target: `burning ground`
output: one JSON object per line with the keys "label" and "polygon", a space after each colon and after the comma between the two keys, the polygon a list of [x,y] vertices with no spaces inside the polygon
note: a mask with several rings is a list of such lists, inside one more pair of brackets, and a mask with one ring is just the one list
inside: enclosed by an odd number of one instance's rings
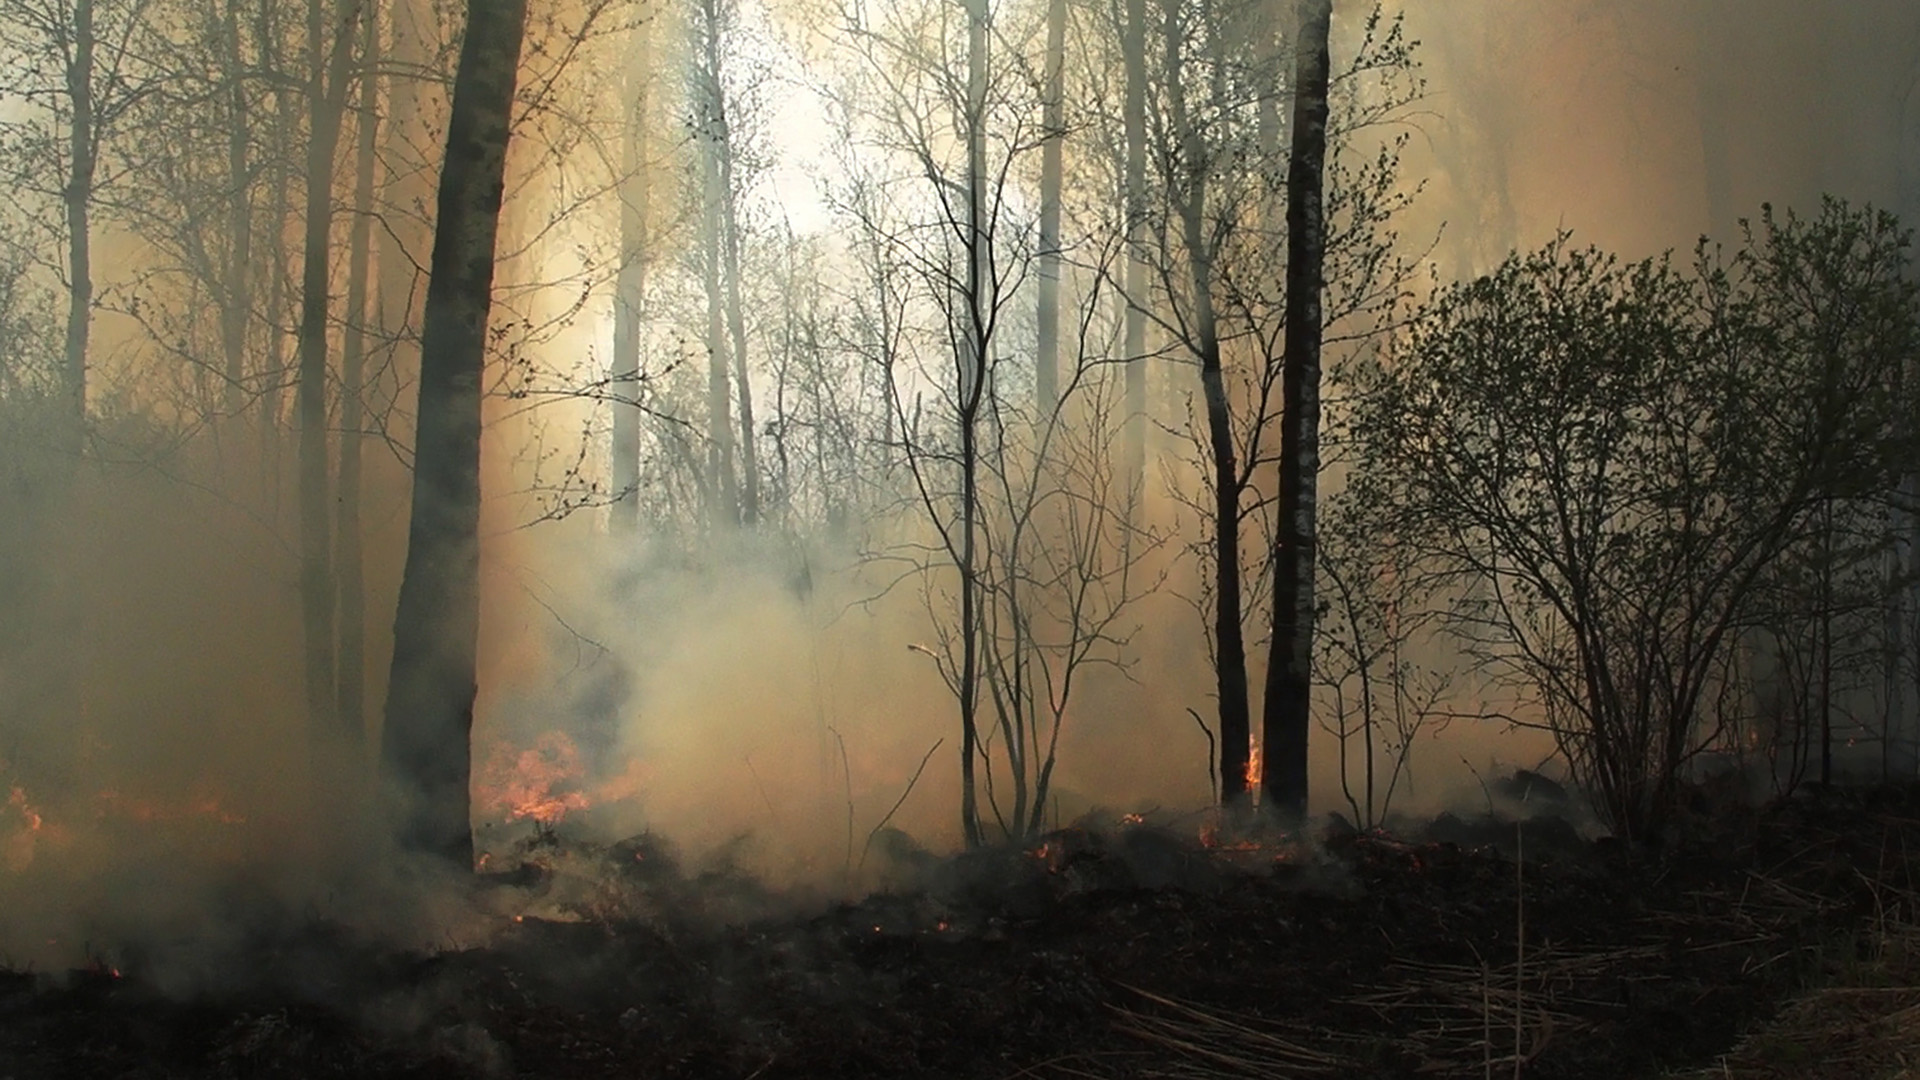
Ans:
{"label": "burning ground", "polygon": [[1512,1074],[1516,1049],[1526,1077],[1636,1077],[1710,1063],[1808,981],[1872,959],[1871,944],[1915,915],[1920,789],[1819,793],[1695,820],[1686,837],[1655,853],[1581,841],[1555,820],[1444,823],[1402,838],[1332,829],[1321,837],[1205,847],[1189,823],[1129,819],[1052,832],[1038,848],[933,857],[899,833],[879,833],[867,858],[889,885],[854,903],[772,889],[727,854],[685,859],[658,836],[597,845],[570,838],[566,825],[530,827],[474,889],[466,906],[487,927],[480,944],[407,950],[366,940],[335,923],[236,894],[220,910],[235,932],[225,979],[187,994],[165,992],[165,961],[131,947],[105,949],[92,966],[62,973],[13,971],[0,994],[0,1076],[290,1076],[549,1077],[1472,1076]]}

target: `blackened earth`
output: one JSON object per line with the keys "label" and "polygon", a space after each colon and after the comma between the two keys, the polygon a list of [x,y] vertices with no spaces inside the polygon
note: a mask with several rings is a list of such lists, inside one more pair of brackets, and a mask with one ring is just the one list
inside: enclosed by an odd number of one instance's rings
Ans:
{"label": "blackened earth", "polygon": [[[814,905],[808,915],[736,873],[685,873],[665,847],[644,838],[574,856],[596,864],[598,899],[563,918],[508,920],[488,947],[427,953],[375,947],[336,925],[287,919],[249,945],[248,974],[216,992],[164,993],[133,952],[119,970],[0,975],[0,1077],[527,1077],[952,1078],[1314,1075],[1402,1077],[1511,1075],[1516,1053],[1528,1078],[1621,1080],[1709,1062],[1810,979],[1866,949],[1875,920],[1908,917],[1920,847],[1920,788],[1819,792],[1693,822],[1657,851],[1583,840],[1554,818],[1537,818],[1522,836],[1510,822],[1440,819],[1411,841],[1335,827],[1319,837],[1207,848],[1177,831],[1140,823],[1059,831],[1034,848],[934,859],[896,835],[879,839],[899,885],[854,904]],[[540,890],[539,870],[481,888]]]}

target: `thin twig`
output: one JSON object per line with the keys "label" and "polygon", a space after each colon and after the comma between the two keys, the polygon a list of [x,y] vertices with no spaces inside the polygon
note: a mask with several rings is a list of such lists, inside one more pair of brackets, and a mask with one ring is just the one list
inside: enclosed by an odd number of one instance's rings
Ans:
{"label": "thin twig", "polygon": [[1209,746],[1207,759],[1211,801],[1217,805],[1219,801],[1219,791],[1217,746],[1214,734],[1199,714],[1189,706],[1186,710],[1200,728],[1207,739]]}
{"label": "thin twig", "polygon": [[778,815],[751,760],[751,754],[745,754],[743,759],[755,784],[756,788],[769,812],[771,823],[778,825]]}
{"label": "thin twig", "polygon": [[834,736],[838,745],[843,768],[843,776],[846,804],[846,851],[843,873],[846,882],[851,886],[853,869],[854,802],[852,797],[850,764],[844,739],[837,727],[829,725],[828,729]]}
{"label": "thin twig", "polygon": [[869,833],[862,847],[858,868],[862,870],[871,846],[880,831],[885,828],[910,795],[931,759],[945,741],[943,736],[928,750],[900,796],[889,810]]}
{"label": "thin twig", "polygon": [[1525,929],[1524,906],[1524,829],[1522,823],[1516,819],[1516,940],[1514,1030],[1514,1078],[1519,1080],[1523,1069],[1524,1003],[1524,963],[1525,959],[1524,940]]}

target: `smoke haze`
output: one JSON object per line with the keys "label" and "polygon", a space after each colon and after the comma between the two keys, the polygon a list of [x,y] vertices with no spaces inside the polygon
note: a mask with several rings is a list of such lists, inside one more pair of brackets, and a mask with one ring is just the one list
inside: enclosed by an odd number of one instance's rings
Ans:
{"label": "smoke haze", "polygon": [[[276,436],[244,418],[221,430],[142,418],[183,393],[141,322],[108,304],[95,330],[102,380],[98,444],[85,461],[15,454],[1,525],[0,657],[0,837],[0,958],[71,965],[108,942],[221,937],[240,881],[286,905],[350,917],[411,884],[367,815],[369,746],[309,732],[304,713],[291,427]],[[956,707],[933,660],[925,585],[870,555],[877,539],[926,541],[906,509],[830,532],[691,542],[664,522],[616,545],[606,521],[606,404],[575,400],[541,408],[501,397],[487,433],[481,680],[474,749],[479,844],[503,851],[527,834],[526,799],[552,801],[546,816],[612,839],[651,829],[700,854],[726,850],[773,879],[840,890],[872,831],[913,785],[891,822],[937,850],[959,844]],[[1429,92],[1406,118],[1405,183],[1428,185],[1399,229],[1410,253],[1430,241],[1442,277],[1479,272],[1560,230],[1631,256],[1688,246],[1703,232],[1723,240],[1764,201],[1807,209],[1825,192],[1920,215],[1920,6],[1902,0],[1404,0]],[[1211,714],[1211,674],[1191,594],[1194,569],[1168,545],[1145,569],[1169,582],[1130,614],[1127,668],[1093,668],[1066,719],[1050,823],[1096,810],[1194,813],[1209,801],[1207,739],[1187,713]],[[517,134],[501,276],[502,388],[525,372],[605,371],[611,309],[606,241],[616,215],[591,199],[593,172],[618,154],[588,137],[555,152],[530,119]],[[407,468],[385,447],[407,443],[405,358],[381,375],[398,419],[369,444],[366,508],[369,716],[379,716],[406,526]],[[1476,769],[1540,763],[1551,746],[1493,724],[1459,720],[1420,741],[1401,810],[1433,810],[1477,791]],[[651,301],[646,353],[662,384],[697,377],[705,353],[672,324],[698,321],[698,299],[663,288]],[[618,42],[599,42],[549,88],[575,113],[600,118],[617,108]],[[819,198],[796,189],[792,162],[771,161],[745,184],[758,215],[824,221]],[[663,202],[686,184],[680,122],[659,104],[652,171]],[[121,309],[152,256],[134,241],[109,237],[97,258]],[[1315,734],[1314,810],[1343,809],[1333,740]],[[437,910],[391,932],[414,941],[460,934],[459,915]],[[690,259],[691,233],[667,221],[652,260],[663,267]],[[1361,14],[1343,1],[1335,60]],[[1153,493],[1163,524],[1179,520],[1172,499]],[[773,312],[779,284],[767,283],[753,304]]]}

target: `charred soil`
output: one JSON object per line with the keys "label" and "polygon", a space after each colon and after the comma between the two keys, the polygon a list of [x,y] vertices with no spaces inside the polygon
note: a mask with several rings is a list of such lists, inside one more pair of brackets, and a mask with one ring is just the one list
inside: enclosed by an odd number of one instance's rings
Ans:
{"label": "charred soil", "polygon": [[[730,873],[689,874],[645,839],[573,855],[598,867],[592,893],[558,917],[505,916],[486,947],[417,953],[377,947],[343,929],[308,920],[253,942],[246,977],[197,994],[167,993],[139,956],[54,978],[22,972],[0,977],[0,1077],[37,1077],[979,1077],[1485,1076],[1488,1070],[1537,1078],[1617,1080],[1713,1061],[1828,964],[1851,959],[1890,921],[1912,922],[1920,844],[1920,787],[1824,792],[1702,821],[1660,852],[1630,852],[1605,842],[1516,861],[1497,847],[1352,833],[1212,849],[1147,824],[1059,831],[1038,848],[923,860],[896,889],[796,916],[792,903]],[[492,889],[537,895],[554,881],[537,868]]]}

